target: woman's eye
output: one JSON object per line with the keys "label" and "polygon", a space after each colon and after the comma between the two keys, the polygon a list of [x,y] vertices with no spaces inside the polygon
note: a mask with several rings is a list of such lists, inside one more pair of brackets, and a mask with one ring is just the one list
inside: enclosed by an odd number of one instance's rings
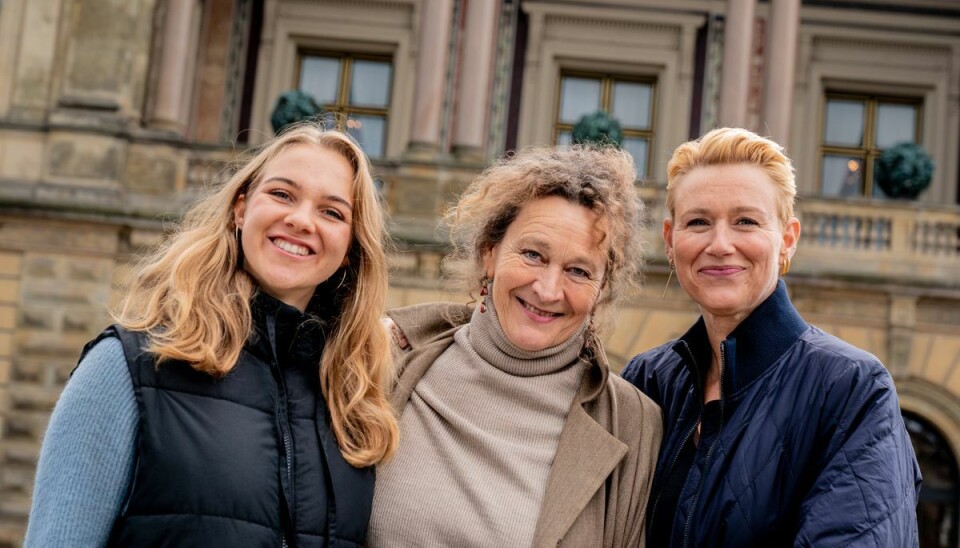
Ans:
{"label": "woman's eye", "polygon": [[344,221],[345,219],[344,215],[336,209],[330,208],[322,210],[323,214],[327,216],[335,219],[340,221]]}
{"label": "woman's eye", "polygon": [[280,189],[274,189],[267,192],[271,195],[280,199],[285,200],[291,200],[291,195],[287,191]]}
{"label": "woman's eye", "polygon": [[737,220],[737,224],[742,225],[759,225],[759,224],[756,220],[749,218],[741,218]]}
{"label": "woman's eye", "polygon": [[568,271],[574,276],[579,278],[590,279],[590,273],[582,268],[576,267],[571,267]]}
{"label": "woman's eye", "polygon": [[709,223],[705,220],[707,219],[699,218],[695,218],[687,222],[687,226],[707,226],[708,224]]}
{"label": "woman's eye", "polygon": [[539,261],[543,258],[537,251],[531,250],[521,250],[520,255],[525,258],[534,261]]}

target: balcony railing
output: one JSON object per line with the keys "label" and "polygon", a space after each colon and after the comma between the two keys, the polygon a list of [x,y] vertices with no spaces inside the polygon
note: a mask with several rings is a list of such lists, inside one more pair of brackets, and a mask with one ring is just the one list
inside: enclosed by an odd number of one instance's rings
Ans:
{"label": "balcony railing", "polygon": [[[801,197],[797,205],[797,215],[801,222],[802,230],[798,251],[793,261],[792,272],[805,275],[960,288],[960,207],[888,200],[854,200]],[[660,222],[666,215],[664,204],[665,188],[652,186],[641,188],[641,194],[648,205],[652,234],[652,260],[665,260],[663,246],[659,241]]]}

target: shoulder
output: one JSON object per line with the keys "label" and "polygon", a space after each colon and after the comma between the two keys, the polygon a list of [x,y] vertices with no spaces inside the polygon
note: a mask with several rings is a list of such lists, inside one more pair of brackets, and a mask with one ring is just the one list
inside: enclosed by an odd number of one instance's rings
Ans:
{"label": "shoulder", "polygon": [[673,350],[673,347],[676,341],[670,341],[659,346],[641,353],[630,360],[621,373],[623,378],[635,384],[641,379],[659,372],[668,371],[672,370],[678,361],[679,358]]}
{"label": "shoulder", "polygon": [[612,417],[619,439],[629,442],[629,438],[645,443],[649,440],[659,441],[662,436],[662,415],[661,408],[648,396],[640,391],[636,386],[617,376],[612,375],[608,377],[607,391],[613,403],[612,408]]}
{"label": "shoulder", "polygon": [[429,303],[394,309],[387,312],[387,317],[393,322],[396,327],[393,331],[395,341],[399,341],[401,337],[411,346],[415,348],[468,322],[472,313],[472,308],[466,305],[451,303]]}
{"label": "shoulder", "polygon": [[125,380],[127,385],[131,383],[127,367],[127,362],[121,340],[115,336],[100,336],[85,347],[80,361],[67,384],[68,388],[89,383],[95,386],[104,384],[111,385]]}
{"label": "shoulder", "polygon": [[639,354],[633,358],[621,372],[621,376],[659,404],[663,405],[663,397],[666,387],[678,385],[680,375],[686,375],[686,369],[680,366],[680,358],[672,348],[677,341],[671,341],[660,346]]}
{"label": "shoulder", "polygon": [[843,381],[854,384],[877,383],[893,386],[892,380],[886,368],[876,356],[816,327],[812,326],[801,336],[797,350],[787,361],[787,365],[803,370],[801,374],[809,380],[811,374],[821,378],[827,386]]}

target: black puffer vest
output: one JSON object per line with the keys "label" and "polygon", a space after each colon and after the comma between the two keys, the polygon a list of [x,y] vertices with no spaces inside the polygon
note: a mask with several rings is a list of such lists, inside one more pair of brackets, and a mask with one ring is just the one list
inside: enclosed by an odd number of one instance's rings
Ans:
{"label": "black puffer vest", "polygon": [[140,416],[135,465],[125,505],[114,526],[110,546],[297,546],[301,547],[360,546],[366,535],[372,500],[374,477],[372,469],[355,469],[343,459],[329,424],[329,413],[320,391],[317,370],[324,343],[324,325],[318,320],[261,293],[253,300],[255,330],[232,371],[218,380],[181,362],[165,362],[157,368],[154,355],[144,351],[146,336],[113,325],[83,351],[104,337],[113,336],[120,338],[131,375]]}

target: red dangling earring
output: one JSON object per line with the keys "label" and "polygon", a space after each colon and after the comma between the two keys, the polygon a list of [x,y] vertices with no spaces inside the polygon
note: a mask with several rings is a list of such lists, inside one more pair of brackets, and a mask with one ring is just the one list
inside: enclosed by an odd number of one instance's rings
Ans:
{"label": "red dangling earring", "polygon": [[492,279],[488,277],[484,277],[481,281],[481,286],[479,294],[481,298],[479,309],[482,314],[486,312],[485,298],[489,293],[489,286],[492,282]]}

